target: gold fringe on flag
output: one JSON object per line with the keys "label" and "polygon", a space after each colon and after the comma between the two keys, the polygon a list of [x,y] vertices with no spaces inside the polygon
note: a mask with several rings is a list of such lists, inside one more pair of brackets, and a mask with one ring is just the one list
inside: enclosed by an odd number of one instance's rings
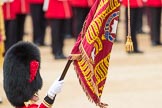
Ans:
{"label": "gold fringe on flag", "polygon": [[131,33],[130,20],[130,1],[128,0],[128,36],[127,37],[125,46],[126,52],[133,52],[134,50],[133,43],[131,37]]}

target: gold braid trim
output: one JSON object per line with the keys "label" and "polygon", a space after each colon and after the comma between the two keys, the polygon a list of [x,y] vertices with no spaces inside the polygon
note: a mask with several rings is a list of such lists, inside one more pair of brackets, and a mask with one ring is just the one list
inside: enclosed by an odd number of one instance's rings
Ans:
{"label": "gold braid trim", "polygon": [[52,105],[47,102],[44,100],[43,99],[43,104],[47,107],[51,107]]}
{"label": "gold braid trim", "polygon": [[30,100],[26,102],[24,102],[24,103],[27,108],[29,105],[36,103],[34,101]]}

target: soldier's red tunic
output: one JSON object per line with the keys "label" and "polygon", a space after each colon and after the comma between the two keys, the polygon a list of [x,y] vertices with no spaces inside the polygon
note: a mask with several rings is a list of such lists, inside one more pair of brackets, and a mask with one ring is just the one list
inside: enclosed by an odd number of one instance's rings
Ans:
{"label": "soldier's red tunic", "polygon": [[146,6],[153,7],[161,7],[162,5],[162,1],[160,0],[147,0],[146,5]]}
{"label": "soldier's red tunic", "polygon": [[16,107],[17,108],[51,108],[49,107],[48,107],[42,103],[40,105],[34,104],[28,106]]}
{"label": "soldier's red tunic", "polygon": [[12,2],[7,2],[3,4],[3,11],[4,19],[7,20],[12,20],[16,18],[16,14],[15,5],[16,2],[14,1]]}
{"label": "soldier's red tunic", "polygon": [[49,4],[48,9],[45,14],[45,17],[48,19],[54,18],[58,19],[62,19],[71,18],[72,16],[72,11],[68,0],[61,0],[63,1],[59,0],[49,0]]}
{"label": "soldier's red tunic", "polygon": [[[143,1],[141,0],[130,0],[130,7],[133,8],[143,7]],[[122,2],[121,3],[125,6],[127,7],[128,5],[128,0],[122,0]]]}
{"label": "soldier's red tunic", "polygon": [[15,0],[15,5],[16,9],[15,7],[16,13],[21,14],[28,14],[29,12],[29,0]]}
{"label": "soldier's red tunic", "polygon": [[77,7],[90,7],[94,4],[95,0],[70,0],[71,5]]}
{"label": "soldier's red tunic", "polygon": [[31,2],[29,3],[36,4],[43,4],[44,2],[44,0],[28,0]]}
{"label": "soldier's red tunic", "polygon": [[52,105],[54,101],[54,98],[52,101],[47,95],[44,99],[44,101],[40,104],[33,104],[35,103],[31,104],[25,105],[21,107],[15,107],[18,108],[51,108]]}

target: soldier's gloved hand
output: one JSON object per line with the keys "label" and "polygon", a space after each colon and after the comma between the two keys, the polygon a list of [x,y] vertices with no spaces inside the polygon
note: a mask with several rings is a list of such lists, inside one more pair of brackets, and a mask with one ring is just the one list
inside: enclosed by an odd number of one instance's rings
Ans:
{"label": "soldier's gloved hand", "polygon": [[51,87],[49,89],[47,93],[48,97],[51,97],[49,98],[54,99],[55,95],[61,92],[61,90],[63,86],[64,80],[59,81],[59,78],[56,79],[58,80],[55,80]]}

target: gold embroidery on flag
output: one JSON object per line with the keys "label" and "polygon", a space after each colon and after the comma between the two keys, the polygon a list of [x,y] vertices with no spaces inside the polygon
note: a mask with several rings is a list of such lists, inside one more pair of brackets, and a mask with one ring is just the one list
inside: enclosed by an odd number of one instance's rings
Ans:
{"label": "gold embroidery on flag", "polygon": [[98,79],[96,84],[98,85],[100,82],[106,79],[106,74],[109,72],[107,72],[109,64],[109,62],[110,54],[107,55],[109,56],[107,56],[99,62],[96,66],[94,70],[95,74],[98,74],[98,77],[101,79]]}

